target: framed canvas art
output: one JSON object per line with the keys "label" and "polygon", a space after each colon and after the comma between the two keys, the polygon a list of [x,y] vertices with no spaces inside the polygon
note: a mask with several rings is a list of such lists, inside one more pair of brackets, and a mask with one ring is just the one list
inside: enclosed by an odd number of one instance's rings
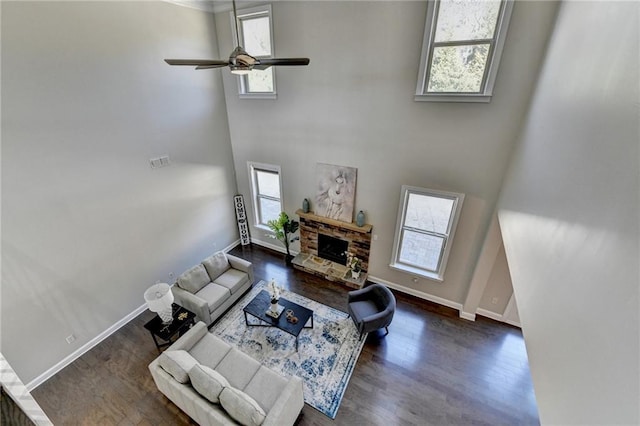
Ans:
{"label": "framed canvas art", "polygon": [[316,206],[316,215],[346,222],[352,222],[355,199],[357,168],[318,163],[316,171],[317,181]]}

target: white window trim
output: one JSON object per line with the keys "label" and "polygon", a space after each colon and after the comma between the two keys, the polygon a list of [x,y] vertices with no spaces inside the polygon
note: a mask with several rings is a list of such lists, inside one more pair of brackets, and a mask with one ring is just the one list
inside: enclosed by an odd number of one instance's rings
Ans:
{"label": "white window trim", "polygon": [[491,53],[488,58],[488,68],[485,72],[485,84],[483,93],[426,93],[428,65],[431,59],[435,37],[436,23],[437,1],[428,1],[427,13],[421,58],[415,97],[414,101],[445,102],[490,102],[496,78],[514,4],[514,0],[503,0],[497,22],[495,42]]}
{"label": "white window trim", "polygon": [[[444,281],[444,276],[448,259],[451,249],[465,194],[434,190],[411,186],[403,185],[401,190],[401,194],[396,227],[391,261],[389,266],[394,269],[414,275],[440,282]],[[424,269],[399,262],[399,251],[409,197],[413,193],[423,195],[453,199],[454,200],[453,215],[445,241],[445,244],[437,272],[428,271]]]}
{"label": "white window trim", "polygon": [[[255,7],[237,10],[238,18],[238,22],[234,22],[234,17],[233,12],[230,12],[232,35],[235,47],[239,45],[244,47],[243,40],[238,40],[233,25],[238,24],[238,34],[240,38],[244,37],[241,22],[246,17],[258,15],[265,15],[269,17],[269,27],[271,47],[271,56],[254,56],[257,58],[275,57],[275,48],[273,30],[272,8],[270,4]],[[276,72],[275,67],[271,67],[273,79],[273,92],[247,92],[247,76],[237,75],[239,99],[277,99],[276,76]],[[246,52],[251,55],[253,52]]]}
{"label": "white window trim", "polygon": [[279,203],[280,201],[280,211],[284,211],[282,194],[283,195],[282,181],[281,166],[254,162],[247,162],[249,174],[249,179],[254,219],[254,226],[263,230],[272,231],[267,225],[260,223],[261,214],[259,210],[257,180],[255,174],[256,170],[271,172],[277,173],[279,178],[280,196]]}

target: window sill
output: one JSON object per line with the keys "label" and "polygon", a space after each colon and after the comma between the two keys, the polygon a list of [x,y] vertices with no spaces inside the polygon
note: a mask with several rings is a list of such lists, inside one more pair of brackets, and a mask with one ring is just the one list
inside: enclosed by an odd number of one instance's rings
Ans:
{"label": "window sill", "polygon": [[442,276],[436,273],[427,271],[421,269],[398,263],[392,263],[388,266],[394,269],[403,272],[408,273],[412,275],[438,282],[443,282],[444,280]]}
{"label": "window sill", "polygon": [[268,225],[257,223],[259,224],[254,224],[254,227],[261,230],[271,232],[269,233],[273,233],[273,230],[267,226]]}
{"label": "window sill", "polygon": [[414,98],[415,101],[428,102],[449,102],[472,103],[490,103],[492,95],[476,94],[416,94]]}
{"label": "window sill", "polygon": [[238,95],[240,99],[258,99],[273,100],[277,99],[277,94],[275,93],[246,93],[242,94],[242,93]]}

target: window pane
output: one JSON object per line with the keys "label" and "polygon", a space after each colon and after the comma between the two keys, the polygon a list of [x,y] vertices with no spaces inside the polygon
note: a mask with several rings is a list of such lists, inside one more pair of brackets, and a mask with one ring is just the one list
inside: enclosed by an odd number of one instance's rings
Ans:
{"label": "window pane", "polygon": [[453,46],[434,47],[432,61],[430,71],[427,92],[478,93],[481,91],[484,72],[487,61],[489,49],[489,44]]}
{"label": "window pane", "polygon": [[404,230],[402,237],[399,258],[400,262],[417,266],[430,271],[437,271],[444,243],[444,239],[440,237],[429,235],[407,230]]}
{"label": "window pane", "polygon": [[404,226],[442,234],[448,234],[449,223],[454,205],[454,200],[446,198],[442,198],[419,194],[411,193],[407,204],[407,209]]}
{"label": "window pane", "polygon": [[281,210],[280,202],[268,199],[262,198],[258,198],[260,218],[260,223],[266,224],[269,220],[273,220],[278,219],[280,214]]}
{"label": "window pane", "polygon": [[261,17],[242,20],[243,40],[245,50],[252,56],[271,56],[271,44],[269,20],[268,16]]}
{"label": "window pane", "polygon": [[440,4],[437,22],[435,37],[436,42],[488,39],[493,38],[499,12],[500,8],[500,1],[492,1],[482,0],[478,1],[462,0],[441,0]]}
{"label": "window pane", "polygon": [[256,174],[258,190],[258,194],[276,198],[280,198],[280,194],[279,175],[276,173],[263,171],[261,170],[256,170]]}
{"label": "window pane", "polygon": [[247,76],[247,92],[254,93],[269,92],[273,92],[273,72],[272,68],[269,68],[265,70],[259,70],[253,69]]}

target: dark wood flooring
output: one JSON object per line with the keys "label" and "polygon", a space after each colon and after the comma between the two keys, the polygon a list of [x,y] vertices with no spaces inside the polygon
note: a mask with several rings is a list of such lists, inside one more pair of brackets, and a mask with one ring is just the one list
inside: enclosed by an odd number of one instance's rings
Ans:
{"label": "dark wood flooring", "polygon": [[[384,331],[369,334],[334,421],[305,404],[297,425],[523,425],[540,424],[523,339],[519,329],[480,317],[474,322],[459,319],[458,311],[394,291],[397,299],[397,310],[387,336],[382,338]],[[143,325],[156,314],[146,311],[32,392],[55,425],[179,425],[194,424],[190,419],[157,390],[146,366],[158,355],[151,337]],[[257,246],[245,248],[237,247],[231,252],[253,262],[257,279],[275,278],[278,283],[299,294],[344,311],[348,288],[287,267],[283,255]]]}

